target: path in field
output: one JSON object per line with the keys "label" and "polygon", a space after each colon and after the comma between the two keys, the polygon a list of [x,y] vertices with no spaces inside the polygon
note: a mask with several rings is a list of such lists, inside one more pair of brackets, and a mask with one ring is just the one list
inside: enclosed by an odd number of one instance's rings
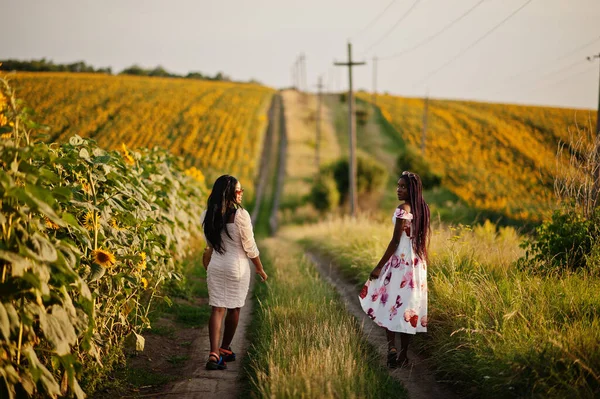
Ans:
{"label": "path in field", "polygon": [[[307,258],[311,260],[323,278],[327,280],[338,291],[346,306],[347,311],[356,317],[363,326],[363,332],[368,341],[378,350],[382,364],[386,365],[387,347],[387,341],[382,329],[369,319],[360,306],[358,299],[358,292],[355,286],[342,278],[331,261],[312,252],[307,252]],[[450,399],[458,397],[448,387],[436,380],[427,360],[409,348],[409,358],[414,365],[409,368],[400,368],[389,371],[391,376],[401,381],[407,390],[411,399]]]}
{"label": "path in field", "polygon": [[[163,392],[145,397],[189,399],[198,399],[210,397],[221,399],[229,399],[238,398],[241,391],[244,387],[240,378],[242,367],[241,359],[245,357],[249,343],[246,338],[246,330],[251,318],[253,305],[252,294],[256,274],[252,273],[252,278],[249,292],[244,306],[241,311],[237,330],[231,345],[237,356],[237,361],[227,363],[227,369],[222,371],[209,371],[204,368],[210,348],[208,329],[208,325],[202,328],[197,336],[193,341],[189,353],[190,357],[181,373],[182,379],[172,384]],[[266,221],[254,219],[266,213],[258,208],[268,206],[270,201],[266,196],[278,196],[275,192],[271,193],[266,189],[271,183],[267,180],[274,174],[272,169],[276,166],[268,160],[273,154],[274,144],[281,133],[281,98],[275,94],[269,113],[269,126],[265,140],[265,149],[262,155],[261,168],[259,176],[256,205],[252,214],[254,227],[259,223],[269,223],[268,218]]]}

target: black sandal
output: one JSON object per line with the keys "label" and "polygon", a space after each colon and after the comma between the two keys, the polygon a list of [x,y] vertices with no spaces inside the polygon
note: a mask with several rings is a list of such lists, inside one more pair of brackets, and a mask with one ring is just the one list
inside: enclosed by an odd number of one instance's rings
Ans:
{"label": "black sandal", "polygon": [[231,349],[231,347],[228,347],[227,349],[220,347],[219,352],[224,361],[229,362],[235,361],[236,359],[236,355]]}
{"label": "black sandal", "polygon": [[395,368],[398,366],[397,362],[397,358],[398,354],[397,350],[394,346],[388,350],[387,359],[387,367],[390,368]]}
{"label": "black sandal", "polygon": [[208,361],[207,361],[206,365],[206,369],[209,370],[223,370],[227,368],[227,366],[222,356],[221,356],[214,352],[210,352]]}

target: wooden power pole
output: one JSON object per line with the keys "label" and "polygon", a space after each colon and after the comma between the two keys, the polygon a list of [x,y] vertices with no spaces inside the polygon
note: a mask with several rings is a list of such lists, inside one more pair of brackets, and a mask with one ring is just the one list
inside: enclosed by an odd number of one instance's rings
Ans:
{"label": "wooden power pole", "polygon": [[365,65],[365,62],[352,62],[352,46],[349,41],[347,45],[348,51],[348,61],[344,63],[338,62],[334,62],[334,65],[339,66],[347,66],[348,68],[349,81],[348,96],[347,96],[349,115],[349,145],[350,149],[349,160],[349,192],[350,210],[351,216],[355,217],[358,203],[357,198],[356,175],[356,131],[354,107],[352,68],[354,66],[361,65]]}
{"label": "wooden power pole", "polygon": [[377,101],[377,61],[378,61],[377,57],[373,57],[373,90],[372,99],[373,105],[376,105]]}
{"label": "wooden power pole", "polygon": [[427,128],[428,118],[428,95],[425,96],[424,103],[423,124],[422,128],[421,147],[421,152],[422,157],[425,157],[426,139]]}
{"label": "wooden power pole", "polygon": [[[600,190],[600,126],[600,80],[599,83],[599,100],[597,114],[597,121],[595,135],[596,142],[595,157],[594,174],[593,199],[595,205],[599,205],[598,202]],[[590,61],[594,61],[596,58],[600,59],[600,53],[586,58]]]}
{"label": "wooden power pole", "polygon": [[306,79],[306,57],[304,53],[301,53],[299,57],[300,67],[300,71],[299,75],[300,81],[301,91],[303,91],[307,90]]}
{"label": "wooden power pole", "polygon": [[317,175],[319,174],[320,164],[320,153],[321,131],[322,107],[322,90],[324,87],[321,76],[319,76],[317,88],[318,88],[317,104],[316,115],[316,146],[315,144],[316,152],[316,159]]}

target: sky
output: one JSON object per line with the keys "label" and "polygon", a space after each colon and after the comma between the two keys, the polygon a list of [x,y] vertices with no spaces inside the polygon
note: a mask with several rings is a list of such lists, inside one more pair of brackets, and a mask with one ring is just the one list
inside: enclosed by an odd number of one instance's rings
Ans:
{"label": "sky", "polygon": [[[0,51],[0,59],[38,59],[44,57],[57,63],[68,63],[81,60],[96,67],[112,67],[115,73],[135,63],[148,69],[160,65],[171,72],[183,74],[194,70],[213,75],[220,71],[236,80],[255,79],[276,89],[292,85],[293,67],[300,54],[305,54],[306,90],[315,91],[319,76],[328,90],[348,90],[348,68],[333,66],[334,61],[347,62],[347,43],[351,40],[354,60],[367,63],[353,68],[355,89],[373,90],[375,75],[377,91],[395,95],[543,105],[594,109],[598,108],[600,60],[587,61],[586,57],[600,54],[600,0],[226,0],[101,0],[0,0],[4,33]],[[373,58],[378,58],[375,69]]]}

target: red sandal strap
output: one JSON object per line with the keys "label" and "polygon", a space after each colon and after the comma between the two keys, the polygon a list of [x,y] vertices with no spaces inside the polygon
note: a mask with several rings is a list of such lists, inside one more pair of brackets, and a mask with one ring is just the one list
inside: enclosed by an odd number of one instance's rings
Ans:
{"label": "red sandal strap", "polygon": [[222,353],[229,355],[233,354],[234,353],[230,350],[222,348],[219,348],[219,351]]}
{"label": "red sandal strap", "polygon": [[217,359],[217,363],[220,359],[220,355],[218,353],[214,352],[210,352],[209,355],[209,360],[212,356],[213,357]]}

